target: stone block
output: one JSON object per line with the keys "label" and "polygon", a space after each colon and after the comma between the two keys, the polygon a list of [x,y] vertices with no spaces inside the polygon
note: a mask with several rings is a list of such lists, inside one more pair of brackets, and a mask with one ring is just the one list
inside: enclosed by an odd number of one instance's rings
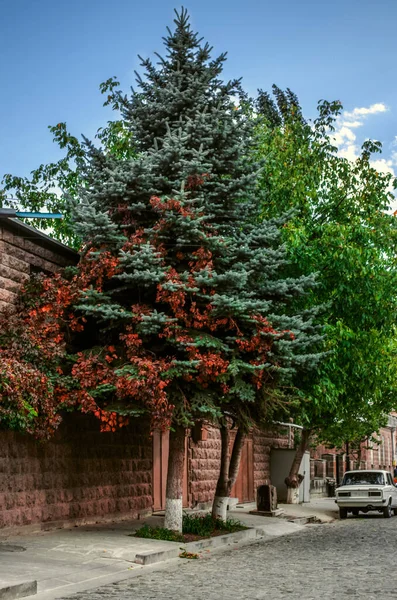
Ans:
{"label": "stone block", "polygon": [[257,511],[262,511],[269,512],[273,511],[277,509],[277,492],[275,486],[269,485],[262,485],[257,488]]}

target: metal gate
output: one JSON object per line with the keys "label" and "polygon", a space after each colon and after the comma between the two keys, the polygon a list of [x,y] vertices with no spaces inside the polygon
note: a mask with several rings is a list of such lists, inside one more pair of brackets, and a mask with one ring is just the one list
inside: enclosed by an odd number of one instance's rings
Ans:
{"label": "metal gate", "polygon": [[253,448],[253,442],[251,438],[246,438],[244,444],[242,452],[238,476],[236,482],[231,491],[231,497],[238,498],[239,502],[251,502],[255,501],[254,479]]}
{"label": "metal gate", "polygon": [[[160,511],[165,509],[166,485],[168,466],[169,444],[169,431],[164,432],[156,431],[153,434],[153,476],[152,483],[153,505],[153,510]],[[239,502],[255,502],[254,477],[253,444],[252,438],[246,438],[243,447],[238,476],[236,482],[231,491],[231,497],[238,498]],[[183,491],[183,505],[185,508],[189,506],[188,497],[188,483],[189,479],[188,466],[188,449],[189,437],[185,438],[185,457]]]}

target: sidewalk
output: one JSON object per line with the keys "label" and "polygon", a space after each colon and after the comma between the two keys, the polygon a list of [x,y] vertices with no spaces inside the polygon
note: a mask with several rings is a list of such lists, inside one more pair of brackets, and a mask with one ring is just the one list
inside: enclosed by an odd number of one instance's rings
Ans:
{"label": "sidewalk", "polygon": [[315,498],[308,503],[298,504],[294,505],[290,504],[278,504],[278,508],[283,509],[283,514],[278,517],[271,519],[264,517],[256,517],[247,513],[252,510],[256,509],[256,503],[238,505],[234,511],[229,513],[242,521],[249,526],[249,517],[253,517],[261,519],[272,520],[278,520],[283,519],[292,522],[310,522],[314,517],[314,522],[323,523],[329,523],[338,518],[339,512],[334,498]]}
{"label": "sidewalk", "polygon": [[[169,556],[178,556],[180,547],[184,544],[131,537],[130,534],[145,523],[152,525],[163,525],[163,516],[151,516],[146,519],[88,526],[84,526],[26,535],[0,536],[0,599],[20,597],[1,590],[7,586],[37,581],[37,595],[28,597],[40,600],[54,599],[80,590],[87,589],[134,576],[151,567],[138,565],[134,562],[137,554],[168,551]],[[251,541],[259,537],[264,540],[301,531],[304,527],[303,523],[289,522],[289,517],[298,518],[313,515],[325,522],[332,518],[332,500],[321,499],[308,505],[289,505],[283,518],[271,518],[248,514],[256,505],[243,505],[230,512],[229,516],[240,520],[243,524],[256,530],[256,534],[250,536]],[[236,535],[227,540],[228,544],[237,547],[246,541]]]}
{"label": "sidewalk", "polygon": [[338,508],[335,502],[335,498],[323,498],[314,498],[308,503],[294,505],[280,504],[279,507],[283,509],[286,515],[299,517],[308,517],[313,516],[323,523],[328,523],[338,518],[339,512]]}

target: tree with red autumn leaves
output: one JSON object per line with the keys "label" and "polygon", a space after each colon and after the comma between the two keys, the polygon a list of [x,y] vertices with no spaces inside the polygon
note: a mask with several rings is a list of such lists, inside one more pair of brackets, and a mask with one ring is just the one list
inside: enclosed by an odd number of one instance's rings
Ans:
{"label": "tree with red autumn leaves", "polygon": [[[182,488],[185,435],[187,428],[204,419],[221,427],[223,445],[222,466],[216,494],[215,513],[223,516],[244,433],[254,424],[260,424],[270,413],[275,389],[299,369],[312,369],[322,355],[315,349],[321,338],[313,321],[314,311],[296,314],[296,299],[305,295],[315,285],[313,276],[291,277],[279,233],[281,221],[260,222],[256,185],[259,166],[248,160],[254,140],[252,120],[248,119],[239,81],[224,83],[219,79],[225,56],[211,60],[211,50],[191,29],[184,9],[175,20],[176,29],[165,40],[167,55],[156,68],[149,60],[142,61],[147,78],[137,78],[140,89],[129,98],[112,91],[131,133],[132,158],[118,157],[86,142],[86,154],[81,173],[80,201],[74,212],[75,232],[84,240],[80,265],[55,277],[35,282],[42,292],[41,299],[14,317],[18,323],[3,336],[0,366],[10,357],[10,343],[19,344],[18,364],[34,367],[48,389],[48,418],[42,426],[50,432],[57,423],[60,409],[77,407],[98,417],[103,431],[113,431],[137,415],[148,415],[153,428],[170,429],[170,451],[166,497],[166,527],[180,531],[182,524]],[[25,375],[24,392],[16,401],[20,410],[26,401],[38,415],[44,408],[31,392]],[[226,443],[231,425],[239,429],[230,466]],[[16,340],[18,330],[24,331],[20,340]]]}

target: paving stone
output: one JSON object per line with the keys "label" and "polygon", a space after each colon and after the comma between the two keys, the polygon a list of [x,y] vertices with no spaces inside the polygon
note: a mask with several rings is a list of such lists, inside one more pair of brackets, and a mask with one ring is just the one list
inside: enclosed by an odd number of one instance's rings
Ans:
{"label": "paving stone", "polygon": [[289,536],[281,537],[269,542],[263,542],[207,557],[202,560],[187,561],[166,567],[160,571],[144,574],[136,578],[69,596],[67,600],[101,600],[105,599],[130,600],[135,597],[141,600],[204,600],[259,600],[264,599],[289,600],[345,600],[350,599],[369,600],[395,598],[394,574],[396,567],[397,518],[387,519],[371,515],[323,525],[307,525],[302,532]]}

